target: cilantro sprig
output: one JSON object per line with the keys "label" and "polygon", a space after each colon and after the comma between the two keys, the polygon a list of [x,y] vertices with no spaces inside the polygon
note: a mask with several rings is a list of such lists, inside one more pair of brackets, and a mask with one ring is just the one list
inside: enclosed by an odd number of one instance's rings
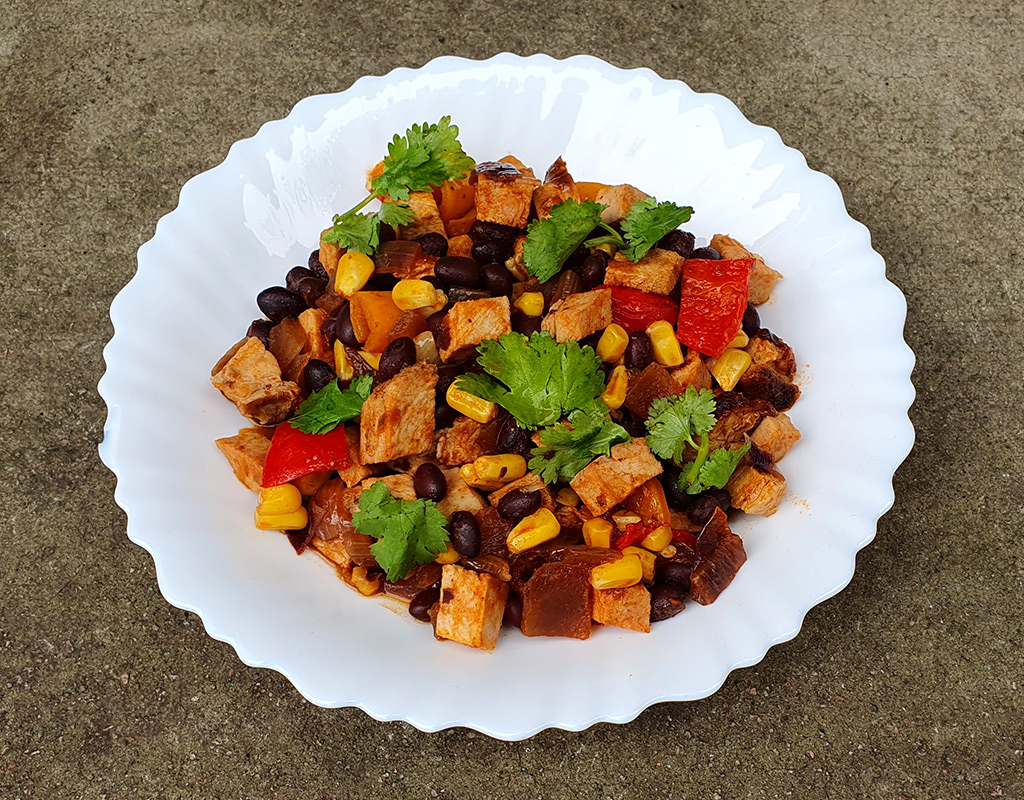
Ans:
{"label": "cilantro sprig", "polygon": [[750,450],[750,442],[746,442],[743,446],[733,449],[719,448],[710,453],[697,471],[696,476],[691,483],[687,480],[694,467],[694,463],[690,463],[684,466],[678,480],[678,487],[689,494],[697,494],[710,489],[723,488],[729,480],[742,458]]}
{"label": "cilantro sprig", "polygon": [[360,414],[363,403],[371,393],[373,381],[372,376],[364,375],[354,380],[347,389],[341,390],[337,381],[332,381],[322,389],[313,393],[300,404],[297,414],[289,421],[292,426],[305,433],[312,434],[322,434],[330,432],[339,424],[354,418]]}
{"label": "cilantro sprig", "polygon": [[528,338],[520,333],[505,334],[496,339],[485,340],[478,347],[478,362],[487,374],[464,374],[457,379],[457,388],[501,406],[510,412],[522,427],[529,429],[550,425],[575,411],[597,416],[607,413],[607,407],[598,397],[604,390],[604,380],[600,368],[600,359],[589,346],[582,346],[576,341],[558,342],[546,332],[538,332]]}
{"label": "cilantro sprig", "polygon": [[[458,129],[446,115],[435,124],[413,124],[403,136],[395,135],[384,160],[382,173],[371,181],[372,193],[351,209],[334,217],[332,229],[323,235],[323,241],[336,244],[340,247],[372,255],[378,247],[381,223],[396,227],[411,224],[415,214],[409,206],[395,201],[408,200],[411,192],[426,191],[447,181],[461,179],[474,165],[474,161],[463,150],[458,138]],[[362,209],[377,197],[389,197],[377,212],[362,214]]]}
{"label": "cilantro sprig", "polygon": [[597,457],[609,454],[612,445],[630,441],[630,436],[623,427],[613,422],[606,416],[596,416],[577,411],[570,414],[567,422],[560,422],[541,431],[540,436],[541,445],[533,449],[529,468],[549,484],[571,480]]}
{"label": "cilantro sprig", "polygon": [[607,206],[588,200],[581,202],[569,198],[552,207],[548,217],[535,220],[529,224],[523,250],[523,262],[528,273],[542,282],[547,281],[560,271],[564,263],[600,223],[601,213]]}
{"label": "cilantro sprig", "polygon": [[358,509],[352,516],[352,524],[358,532],[376,539],[370,550],[390,581],[400,580],[409,574],[415,566],[433,561],[438,553],[444,551],[448,537],[445,518],[434,502],[424,499],[409,501],[394,497],[382,480],[363,490],[359,498]]}
{"label": "cilantro sprig", "polygon": [[686,222],[692,217],[693,209],[689,206],[679,206],[670,201],[658,202],[654,197],[647,197],[634,203],[621,225],[622,233],[603,223],[599,225],[606,230],[608,235],[587,240],[585,244],[590,247],[607,243],[616,244],[630,261],[639,261],[654,247],[662,237]]}

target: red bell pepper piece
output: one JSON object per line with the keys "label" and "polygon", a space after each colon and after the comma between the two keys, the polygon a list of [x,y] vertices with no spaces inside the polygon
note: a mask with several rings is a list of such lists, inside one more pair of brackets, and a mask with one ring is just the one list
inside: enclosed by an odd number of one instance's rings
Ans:
{"label": "red bell pepper piece", "polygon": [[277,426],[263,468],[262,487],[277,486],[312,473],[344,468],[349,465],[347,443],[343,424],[339,425],[330,432],[321,434],[306,434],[286,422]]}
{"label": "red bell pepper piece", "polygon": [[656,527],[640,523],[628,523],[625,530],[613,541],[613,547],[621,552],[626,548],[637,544],[649,535]]}
{"label": "red bell pepper piece", "polygon": [[677,339],[688,347],[708,356],[718,357],[739,331],[747,302],[749,277],[754,262],[751,258],[727,260],[687,259],[684,264],[677,330]]}
{"label": "red bell pepper piece", "polygon": [[659,320],[664,320],[674,324],[678,316],[678,306],[666,296],[651,294],[630,288],[620,287],[600,286],[610,289],[612,294],[612,316],[613,322],[620,325],[629,333],[636,331],[643,331],[652,323]]}

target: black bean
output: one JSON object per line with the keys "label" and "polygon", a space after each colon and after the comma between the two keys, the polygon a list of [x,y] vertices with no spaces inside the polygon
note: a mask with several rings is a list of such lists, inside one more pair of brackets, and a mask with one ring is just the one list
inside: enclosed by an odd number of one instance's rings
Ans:
{"label": "black bean", "polygon": [[443,234],[432,232],[418,236],[415,240],[426,254],[437,258],[441,258],[447,255],[449,245],[448,240]]}
{"label": "black bean", "polygon": [[597,346],[603,334],[603,330],[600,330],[590,334],[579,340],[579,344],[582,346],[587,346],[596,351]]}
{"label": "black bean", "polygon": [[447,292],[448,301],[451,304],[468,300],[474,300],[485,299],[489,297],[488,293],[484,289],[469,288],[461,286],[451,286]]}
{"label": "black bean", "polygon": [[479,242],[472,245],[471,253],[473,260],[480,264],[487,264],[496,262],[503,263],[512,255],[512,249],[504,247],[494,242]]}
{"label": "black bean", "polygon": [[380,226],[379,237],[379,243],[382,244],[386,242],[395,240],[397,238],[397,234],[394,228],[387,224],[382,223]]}
{"label": "black bean", "polygon": [[502,453],[518,454],[527,457],[534,446],[529,431],[518,426],[516,419],[512,415],[505,416],[499,425],[496,443],[497,452]]}
{"label": "black bean", "polygon": [[728,492],[720,489],[716,489],[697,495],[686,511],[689,520],[695,525],[703,526],[710,520],[714,513],[715,509],[720,507],[723,511],[727,511],[731,503],[731,498]]}
{"label": "black bean", "polygon": [[522,229],[478,220],[473,223],[468,232],[473,242],[492,242],[508,248],[513,247],[517,238],[523,234]]}
{"label": "black bean", "polygon": [[325,339],[328,346],[332,348],[336,339],[335,330],[335,324],[336,320],[335,316],[327,316],[321,326],[320,330]]}
{"label": "black bean", "polygon": [[688,258],[694,259],[721,260],[721,254],[714,248],[708,247],[694,249]]}
{"label": "black bean", "polygon": [[443,399],[435,403],[434,424],[436,430],[441,430],[452,426],[457,419],[462,415],[457,411],[449,406]]}
{"label": "black bean", "polygon": [[346,301],[339,308],[335,316],[335,337],[348,347],[356,348],[360,348],[360,343],[356,337],[351,320],[349,303]]}
{"label": "black bean", "polygon": [[493,263],[485,266],[481,269],[484,288],[493,298],[503,296],[510,297],[512,293],[514,278],[502,264]]}
{"label": "black bean", "polygon": [[289,290],[297,292],[297,285],[300,280],[307,277],[316,277],[312,270],[302,266],[296,266],[289,270],[286,276],[286,286]]}
{"label": "black bean", "polygon": [[447,493],[447,486],[444,474],[436,464],[425,462],[416,469],[413,477],[415,490],[418,497],[436,502],[443,500]]}
{"label": "black bean", "polygon": [[307,305],[300,295],[283,287],[270,287],[259,293],[256,298],[258,307],[270,320],[276,324],[287,318],[296,317],[307,309]]}
{"label": "black bean", "polygon": [[317,301],[323,294],[327,287],[327,280],[319,278],[313,275],[300,279],[296,287],[297,292],[309,307],[315,307]]}
{"label": "black bean", "polygon": [[336,379],[336,375],[332,367],[324,361],[317,359],[311,359],[305,366],[303,374],[306,387],[312,392],[316,392],[321,390]]}
{"label": "black bean", "polygon": [[440,334],[441,330],[444,326],[444,322],[447,312],[443,311],[439,311],[427,317],[426,324],[428,329],[434,337],[436,341]]}
{"label": "black bean", "polygon": [[657,248],[675,252],[683,258],[689,258],[694,249],[695,237],[691,233],[679,230],[674,230],[662,237],[656,245]]}
{"label": "black bean", "polygon": [[590,251],[585,245],[581,244],[577,248],[566,260],[563,265],[563,269],[577,270],[582,264],[588,256]]}
{"label": "black bean", "polygon": [[451,517],[449,525],[449,538],[455,550],[461,555],[468,558],[475,558],[480,554],[481,546],[481,532],[475,517],[470,511],[455,511]]}
{"label": "black bean", "polygon": [[436,386],[436,392],[438,397],[444,397],[449,387],[463,372],[462,366],[458,364],[443,364],[437,368],[438,378]]}
{"label": "black bean", "polygon": [[535,333],[541,330],[542,317],[531,317],[519,312],[514,312],[511,317],[511,323],[513,330],[528,337]]}
{"label": "black bean", "polygon": [[416,351],[415,344],[410,337],[399,337],[388,344],[382,353],[379,363],[377,377],[378,382],[383,382],[395,376],[405,368],[414,364],[416,360]]}
{"label": "black bean", "polygon": [[670,463],[666,463],[661,478],[667,501],[669,505],[678,510],[686,510],[692,503],[694,499],[694,495],[687,494],[684,489],[680,488],[678,482],[681,471],[678,467]]}
{"label": "black bean", "polygon": [[434,267],[435,276],[453,286],[470,287],[476,286],[480,278],[480,269],[477,263],[472,259],[459,256],[446,256],[438,259]]}
{"label": "black bean", "polygon": [[680,587],[670,584],[656,584],[651,591],[651,622],[661,621],[674,616],[683,610],[687,593]]}
{"label": "black bean", "polygon": [[308,267],[316,276],[326,280],[329,277],[327,272],[319,258],[320,252],[318,249],[311,252],[308,261]]}
{"label": "black bean", "polygon": [[440,600],[440,588],[436,586],[426,588],[414,596],[410,602],[409,609],[409,613],[418,620],[425,622],[430,622],[430,608]]}
{"label": "black bean", "polygon": [[690,586],[690,578],[692,570],[691,565],[680,561],[664,561],[657,566],[655,573],[655,582],[672,584],[683,587],[688,591]]}
{"label": "black bean", "polygon": [[256,337],[263,343],[265,347],[269,347],[269,337],[270,331],[274,324],[268,320],[260,319],[252,322],[246,334],[247,337]]}
{"label": "black bean", "polygon": [[510,592],[508,596],[502,621],[517,628],[521,626],[523,607],[523,600],[521,595],[516,592]]}
{"label": "black bean", "polygon": [[624,355],[624,363],[628,370],[642,370],[654,361],[653,346],[647,333],[643,331],[635,331],[629,334],[629,340]]}
{"label": "black bean", "polygon": [[760,329],[760,323],[759,314],[756,308],[748,303],[744,312],[742,319],[742,330],[746,333],[748,337],[753,337]]}
{"label": "black bean", "polygon": [[396,274],[381,272],[375,272],[368,281],[365,288],[369,290],[384,291],[391,291],[398,282],[399,278]]}
{"label": "black bean", "polygon": [[542,499],[539,491],[528,491],[520,489],[515,489],[502,496],[497,505],[498,514],[507,520],[519,521],[540,509]]}
{"label": "black bean", "polygon": [[602,251],[595,251],[584,260],[580,269],[580,274],[583,286],[589,291],[596,288],[604,283],[607,264],[608,262],[607,254]]}

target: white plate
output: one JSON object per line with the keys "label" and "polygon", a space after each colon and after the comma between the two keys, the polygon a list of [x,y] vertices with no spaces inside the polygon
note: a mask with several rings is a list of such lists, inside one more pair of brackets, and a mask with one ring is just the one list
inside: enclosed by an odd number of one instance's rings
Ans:
{"label": "white plate", "polygon": [[[119,479],[115,498],[128,515],[128,536],[153,554],[161,590],[170,603],[201,615],[209,635],[232,644],[245,663],[281,671],[309,701],[324,706],[357,706],[379,720],[404,720],[427,732],[462,725],[502,739],[522,739],[548,727],[580,730],[600,721],[627,722],[655,702],[698,699],[715,692],[732,669],[757,663],[771,645],[794,637],[808,609],[842,589],[853,575],[856,552],[873,538],[878,517],[893,503],[892,475],[912,446],[912,353],[902,339],[906,305],[862,225],[849,218],[835,182],[809,169],[800,153],[783,145],[775,131],[749,123],[731,102],[641,69],[624,71],[591,57],[500,56],[481,62],[442,57],[421,68],[359,79],[348,91],[303,99],[284,120],[266,123],[254,137],[235,143],[223,163],[186,183],[177,208],[159,221],[154,237],[138,250],[139,271],[111,304],[115,335],[104,351],[108,369],[98,387],[110,410],[100,456]],[[790,486],[781,510],[771,518],[739,518],[734,528],[744,538],[749,560],[715,605],[689,608],[645,635],[602,627],[587,641],[527,638],[505,631],[493,653],[433,640],[428,627],[352,591],[314,554],[296,557],[284,536],[256,531],[252,524],[253,495],[238,483],[212,442],[246,423],[209,383],[209,369],[258,315],[256,292],[282,281],[287,268],[304,263],[331,215],[362,198],[364,177],[395,133],[446,114],[459,126],[464,147],[478,161],[514,153],[541,173],[560,154],[578,180],[632,183],[657,196],[696,207],[689,229],[705,240],[718,231],[736,236],[785,274],[761,320],[795,347],[803,395],[791,413],[804,438],[781,464]]]}

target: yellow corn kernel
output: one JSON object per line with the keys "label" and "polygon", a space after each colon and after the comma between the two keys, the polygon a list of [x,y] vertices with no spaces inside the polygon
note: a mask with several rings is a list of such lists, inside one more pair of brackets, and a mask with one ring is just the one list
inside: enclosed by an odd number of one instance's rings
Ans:
{"label": "yellow corn kernel", "polygon": [[365,362],[375,370],[379,369],[380,360],[382,353],[373,353],[363,350],[359,353]]}
{"label": "yellow corn kernel", "polygon": [[471,463],[462,466],[460,469],[460,475],[467,484],[475,488],[490,492],[501,488],[505,485],[503,481],[485,479],[479,476],[476,471],[475,466]]}
{"label": "yellow corn kernel", "polygon": [[583,523],[583,536],[587,545],[594,547],[610,548],[611,544],[611,538],[613,530],[613,525],[608,521],[602,518],[594,517]]}
{"label": "yellow corn kernel", "polygon": [[461,557],[450,542],[446,542],[446,549],[435,557],[435,562],[441,564],[453,564],[459,561],[460,557]]}
{"label": "yellow corn kernel", "polygon": [[726,347],[740,349],[744,348],[748,345],[750,340],[747,334],[741,329],[736,335],[734,339]]}
{"label": "yellow corn kernel", "polygon": [[560,532],[560,524],[552,512],[546,508],[542,508],[522,520],[508,533],[507,544],[510,553],[520,553],[538,545],[556,538]]}
{"label": "yellow corn kernel", "polygon": [[610,410],[615,410],[619,408],[623,405],[626,395],[628,387],[628,374],[625,365],[619,365],[614,368],[610,376],[604,392],[600,396],[601,400],[605,403]]}
{"label": "yellow corn kernel", "polygon": [[524,292],[514,301],[514,306],[525,315],[531,317],[537,317],[542,316],[544,309],[544,298],[542,292]]}
{"label": "yellow corn kernel", "polygon": [[353,586],[364,596],[371,596],[381,591],[381,578],[378,576],[371,579],[367,577],[367,568],[363,567],[354,567],[350,579]]}
{"label": "yellow corn kernel", "polygon": [[745,351],[733,348],[727,348],[718,358],[711,370],[714,377],[724,391],[730,391],[735,387],[752,362],[752,356]]}
{"label": "yellow corn kernel", "polygon": [[260,513],[267,515],[278,515],[296,512],[302,505],[302,496],[300,490],[295,486],[289,483],[285,483],[277,486],[262,488],[258,492],[257,509]]}
{"label": "yellow corn kernel", "polygon": [[597,246],[593,249],[599,250],[606,253],[610,257],[614,256],[618,249],[616,246],[610,243],[606,243]]}
{"label": "yellow corn kernel", "polygon": [[436,364],[440,364],[440,359],[434,338],[430,331],[425,331],[413,338],[416,351],[416,360],[419,362],[426,362]]}
{"label": "yellow corn kernel", "polygon": [[668,545],[660,551],[660,554],[663,558],[670,559],[674,558],[678,552],[677,548],[673,545]]}
{"label": "yellow corn kernel", "polygon": [[478,422],[485,423],[492,421],[497,416],[497,407],[495,403],[483,399],[457,388],[457,380],[449,386],[446,392],[446,401],[453,409]]}
{"label": "yellow corn kernel", "polygon": [[619,511],[612,514],[612,521],[616,527],[620,532],[624,532],[629,524],[641,523],[642,519],[638,514],[628,511]]}
{"label": "yellow corn kernel", "polygon": [[672,531],[670,525],[661,525],[655,529],[640,542],[641,546],[648,550],[656,552],[660,551],[669,545],[672,539]]}
{"label": "yellow corn kernel", "polygon": [[265,514],[258,507],[255,512],[255,524],[258,529],[265,530],[300,530],[308,525],[308,515],[306,507],[301,507],[296,511],[280,514]]}
{"label": "yellow corn kernel", "polygon": [[628,334],[623,327],[614,322],[607,326],[598,342],[596,352],[603,361],[610,363],[615,363],[623,356],[629,340]]}
{"label": "yellow corn kernel", "polygon": [[335,292],[348,300],[364,287],[373,274],[375,267],[373,260],[366,254],[353,251],[349,251],[340,256],[335,277]]}
{"label": "yellow corn kernel", "polygon": [[558,504],[574,508],[578,507],[580,503],[580,499],[577,493],[570,487],[565,487],[557,492],[555,499]]}
{"label": "yellow corn kernel", "polygon": [[630,546],[623,549],[623,555],[631,554],[636,555],[640,560],[643,573],[643,580],[647,582],[653,582],[657,557],[655,553],[640,547]]}
{"label": "yellow corn kernel", "polygon": [[590,574],[590,580],[593,587],[598,590],[633,586],[643,580],[643,567],[639,557],[635,554],[628,554],[613,562],[599,565],[593,568]]}
{"label": "yellow corn kernel", "polygon": [[339,340],[335,340],[333,348],[334,354],[335,370],[337,377],[344,381],[352,380],[354,377],[354,370],[345,350],[344,344]]}
{"label": "yellow corn kernel", "polygon": [[665,320],[658,320],[647,327],[646,332],[650,339],[652,344],[655,361],[660,364],[667,367],[673,367],[681,365],[685,360],[673,326]]}
{"label": "yellow corn kernel", "polygon": [[430,283],[424,280],[414,279],[405,279],[399,281],[392,290],[392,300],[397,307],[402,310],[412,310],[434,306],[438,300],[438,290]]}
{"label": "yellow corn kernel", "polygon": [[511,454],[503,454],[501,455],[489,455],[478,457],[473,463],[474,470],[479,478],[488,481],[494,481],[502,483],[507,483],[522,477],[527,473],[527,463],[523,456]]}

